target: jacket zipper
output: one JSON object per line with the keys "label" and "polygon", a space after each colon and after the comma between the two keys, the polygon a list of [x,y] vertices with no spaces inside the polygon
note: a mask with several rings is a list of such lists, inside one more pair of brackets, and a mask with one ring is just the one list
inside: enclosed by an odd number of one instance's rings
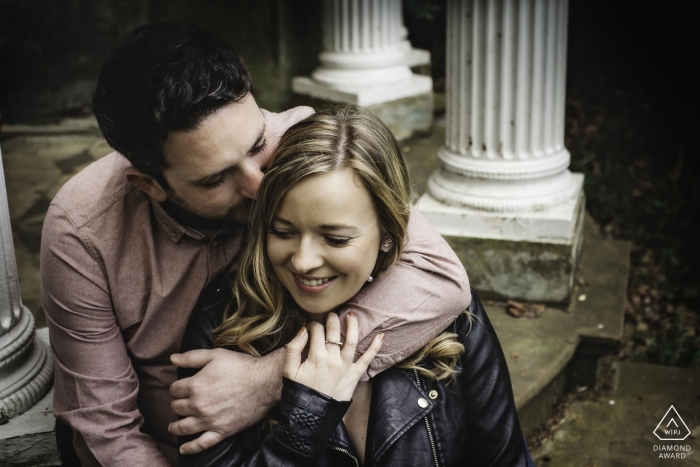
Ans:
{"label": "jacket zipper", "polygon": [[332,445],[329,445],[330,448],[340,452],[344,453],[350,457],[352,458],[355,463],[356,467],[360,467],[358,459],[351,454],[348,450]]}
{"label": "jacket zipper", "polygon": [[[433,436],[428,420],[427,415],[424,419],[427,430],[430,443],[435,462],[435,467],[440,467],[437,454]],[[422,389],[422,386],[419,377],[418,372],[414,367],[414,373],[418,384]]]}

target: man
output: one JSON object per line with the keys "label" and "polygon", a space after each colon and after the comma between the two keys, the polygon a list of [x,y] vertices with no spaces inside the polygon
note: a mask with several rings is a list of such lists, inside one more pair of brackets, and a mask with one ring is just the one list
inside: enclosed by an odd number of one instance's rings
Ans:
{"label": "man", "polygon": [[[171,358],[178,366],[202,369],[196,376],[174,383],[176,371],[169,359],[178,349],[188,318],[202,289],[235,270],[235,261],[245,230],[246,216],[276,142],[286,128],[312,111],[302,107],[277,115],[258,109],[245,66],[228,45],[190,24],[174,23],[143,26],[106,57],[92,104],[105,140],[116,150],[75,176],[57,195],[48,210],[42,240],[42,302],[47,318],[56,365],[54,407],[60,444],[72,436],[72,444],[83,465],[172,465],[176,456],[176,435],[205,433],[182,448],[186,452],[197,452],[259,420],[279,400],[283,351],[258,358],[220,349],[196,351]],[[416,350],[447,326],[470,302],[467,277],[456,256],[420,215],[414,215],[409,226],[409,241],[399,264],[361,293],[348,306],[358,314],[364,350],[376,332],[386,333],[385,345],[369,371],[373,375]],[[408,332],[391,331],[409,319]],[[408,288],[415,283],[429,284],[423,289]],[[174,411],[186,418],[177,421]]]}

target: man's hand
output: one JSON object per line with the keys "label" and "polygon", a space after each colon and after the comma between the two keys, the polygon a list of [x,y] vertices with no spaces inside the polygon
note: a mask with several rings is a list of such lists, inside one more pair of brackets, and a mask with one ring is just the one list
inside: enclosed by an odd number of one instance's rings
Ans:
{"label": "man's hand", "polygon": [[245,354],[222,349],[205,350],[201,349],[171,356],[172,363],[183,368],[202,368],[195,376],[177,381],[170,387],[170,392],[173,397],[172,408],[175,413],[186,418],[173,423],[169,427],[170,433],[180,436],[204,432],[199,438],[182,445],[180,452],[184,454],[193,454],[201,452],[206,449],[261,420],[280,399],[282,383],[282,368],[284,360],[285,350],[280,349],[264,357],[258,358]]}

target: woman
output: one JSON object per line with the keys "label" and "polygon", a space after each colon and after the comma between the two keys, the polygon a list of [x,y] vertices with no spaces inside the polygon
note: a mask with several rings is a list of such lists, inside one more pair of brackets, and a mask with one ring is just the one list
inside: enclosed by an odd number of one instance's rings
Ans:
{"label": "woman", "polygon": [[262,356],[287,344],[282,399],[267,419],[202,453],[179,458],[181,465],[243,466],[370,465],[402,466],[455,465],[523,466],[531,464],[515,410],[506,363],[492,327],[476,295],[467,309],[447,330],[403,362],[358,385],[360,378],[381,346],[382,335],[377,336],[367,351],[354,362],[358,320],[350,313],[345,317],[346,331],[341,333],[340,318],[332,311],[355,295],[362,287],[393,265],[401,254],[410,212],[410,189],[408,173],[399,148],[389,130],[369,112],[356,108],[319,112],[289,129],[281,140],[262,183],[252,213],[249,242],[241,256],[230,308],[222,321],[225,298],[205,295],[185,334],[182,351],[214,345]]}

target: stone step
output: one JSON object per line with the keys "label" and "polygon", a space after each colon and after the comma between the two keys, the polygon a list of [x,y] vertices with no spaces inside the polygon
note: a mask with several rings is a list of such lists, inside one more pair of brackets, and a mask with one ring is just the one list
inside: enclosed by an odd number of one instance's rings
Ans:
{"label": "stone step", "polygon": [[[617,362],[613,365],[616,376],[616,388],[607,397],[574,402],[567,410],[565,421],[554,433],[552,438],[532,453],[538,466],[559,467],[610,466],[629,466],[640,467],[666,465],[700,466],[700,386],[700,370],[677,368],[643,363]],[[659,431],[663,425],[679,426],[680,435]],[[666,415],[672,405],[677,412],[674,422],[670,422],[673,411]],[[659,439],[655,432],[667,440]],[[684,438],[680,440],[669,440],[669,438]]]}
{"label": "stone step", "polygon": [[513,385],[514,395],[524,432],[527,436],[548,417],[560,396],[575,386],[595,387],[597,365],[600,357],[614,353],[623,335],[625,295],[629,270],[630,242],[605,240],[601,238],[597,227],[589,215],[585,217],[584,240],[577,276],[578,285],[568,310],[548,307],[539,319],[514,318],[507,313],[505,304],[487,304],[486,309],[495,328],[507,359]]}

